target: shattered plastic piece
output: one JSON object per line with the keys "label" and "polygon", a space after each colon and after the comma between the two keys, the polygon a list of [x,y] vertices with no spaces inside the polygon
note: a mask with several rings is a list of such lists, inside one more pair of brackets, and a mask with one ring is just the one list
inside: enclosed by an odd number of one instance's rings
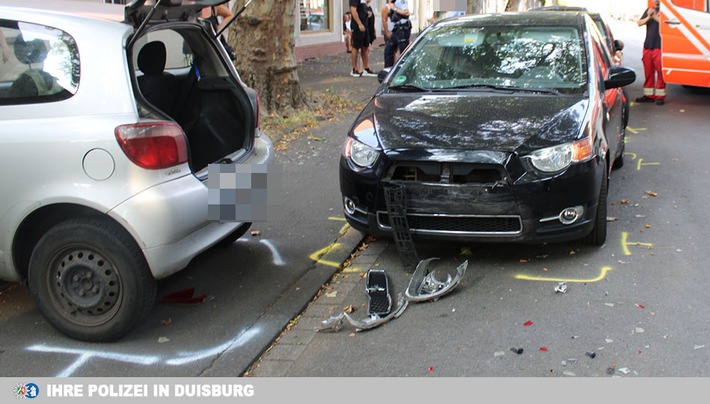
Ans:
{"label": "shattered plastic piece", "polygon": [[165,343],[170,341],[169,338],[165,337],[159,337],[158,339],[158,343]]}
{"label": "shattered plastic piece", "polygon": [[561,293],[563,294],[567,292],[567,286],[565,282],[559,282],[557,286],[555,287],[554,291],[557,293]]}
{"label": "shattered plastic piece", "polygon": [[521,355],[523,352],[524,351],[523,348],[518,348],[512,347],[510,350],[518,355]]}
{"label": "shattered plastic piece", "polygon": [[426,268],[432,260],[437,260],[440,258],[431,258],[420,261],[416,268],[406,291],[406,296],[408,300],[413,302],[434,301],[448,293],[458,285],[466,271],[468,264],[468,259],[456,268],[456,275],[452,278],[451,274],[447,274],[447,279],[443,281],[436,279],[435,275],[436,271],[430,271]]}
{"label": "shattered plastic piece", "polygon": [[337,332],[343,327],[343,323],[345,311],[336,316],[332,316],[326,320],[323,320],[320,327],[316,328],[317,331],[328,331]]}
{"label": "shattered plastic piece", "polygon": [[321,322],[321,326],[316,328],[316,331],[327,331],[338,332],[343,327],[346,320],[352,326],[358,331],[368,330],[379,326],[388,321],[401,315],[408,304],[408,300],[399,294],[398,305],[397,309],[393,311],[384,317],[374,314],[369,315],[361,320],[357,320],[351,317],[348,313],[344,311]]}
{"label": "shattered plastic piece", "polygon": [[503,351],[498,351],[494,353],[494,357],[501,357],[505,355],[505,352]]}
{"label": "shattered plastic piece", "polygon": [[563,375],[570,377],[574,377],[577,375],[573,372],[569,371],[565,371],[564,370]]}
{"label": "shattered plastic piece", "polygon": [[641,309],[644,309],[645,307],[645,306],[640,304],[636,304],[637,307]]}
{"label": "shattered plastic piece", "polygon": [[624,367],[625,368],[620,368],[617,370],[625,375],[629,373],[630,372],[628,368]]}
{"label": "shattered plastic piece", "polygon": [[694,348],[694,350],[701,349],[705,348],[705,345],[695,345]]}
{"label": "shattered plastic piece", "polygon": [[596,353],[594,352],[586,352],[585,355],[593,359],[596,357]]}
{"label": "shattered plastic piece", "polygon": [[367,278],[365,290],[368,295],[368,316],[377,315],[381,317],[387,316],[392,311],[392,299],[390,293],[388,278],[384,270],[378,269],[370,269],[367,273]]}
{"label": "shattered plastic piece", "polygon": [[526,326],[530,326],[534,324],[533,321],[529,321],[531,320],[527,321],[522,325]]}
{"label": "shattered plastic piece", "polygon": [[548,352],[548,348],[544,347],[540,347],[538,350],[542,352]]}
{"label": "shattered plastic piece", "polygon": [[634,329],[634,333],[639,334],[644,333],[645,331],[644,329],[640,327],[637,327]]}
{"label": "shattered plastic piece", "polygon": [[615,367],[611,366],[613,367],[610,367],[606,369],[606,373],[610,375],[613,375],[616,371]]}
{"label": "shattered plastic piece", "polygon": [[348,321],[358,332],[375,328],[394,318],[399,317],[407,306],[409,301],[404,297],[400,295],[398,301],[398,306],[396,310],[390,312],[387,316],[383,317],[376,314],[372,314],[361,320],[354,320],[348,313],[344,313],[344,316]]}

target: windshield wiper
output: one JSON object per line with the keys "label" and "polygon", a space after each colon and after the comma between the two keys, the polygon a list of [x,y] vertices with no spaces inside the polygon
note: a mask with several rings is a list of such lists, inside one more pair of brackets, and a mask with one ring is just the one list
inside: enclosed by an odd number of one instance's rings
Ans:
{"label": "windshield wiper", "polygon": [[424,88],[411,84],[404,84],[400,85],[388,86],[388,90],[406,91],[417,92],[429,92],[432,90]]}
{"label": "windshield wiper", "polygon": [[500,91],[517,92],[522,92],[541,93],[558,95],[562,94],[557,90],[549,88],[528,88],[524,87],[504,86],[495,85],[487,84],[469,84],[467,85],[462,85],[437,89],[435,90],[439,90],[466,89],[491,89]]}

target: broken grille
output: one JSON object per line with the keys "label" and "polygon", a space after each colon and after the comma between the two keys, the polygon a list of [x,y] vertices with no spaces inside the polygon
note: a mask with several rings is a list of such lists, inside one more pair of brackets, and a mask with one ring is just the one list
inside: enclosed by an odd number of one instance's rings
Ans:
{"label": "broken grille", "polygon": [[[407,220],[411,231],[421,233],[446,233],[480,235],[513,235],[522,232],[522,222],[519,216],[489,216],[467,215],[423,214],[418,213],[416,214],[407,214]],[[377,216],[378,226],[383,229],[390,230],[391,226],[389,215],[383,211],[378,211]]]}

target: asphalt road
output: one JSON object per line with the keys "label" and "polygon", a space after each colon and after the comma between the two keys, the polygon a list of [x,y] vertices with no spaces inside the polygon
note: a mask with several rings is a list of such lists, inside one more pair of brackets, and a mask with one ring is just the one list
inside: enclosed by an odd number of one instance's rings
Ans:
{"label": "asphalt road", "polygon": [[[229,247],[211,250],[199,256],[184,270],[159,283],[158,299],[174,293],[187,291],[188,296],[205,297],[202,303],[166,303],[159,301],[147,319],[122,340],[112,343],[84,343],[67,338],[53,329],[40,314],[24,285],[0,283],[0,374],[7,377],[29,375],[36,377],[71,376],[79,377],[240,376],[299,314],[350,255],[364,237],[361,233],[347,230],[341,211],[337,169],[343,139],[358,111],[354,110],[331,121],[324,121],[276,155],[276,163],[283,166],[284,202],[280,216],[273,220],[253,224],[252,231]],[[375,77],[354,78],[349,76],[349,55],[343,54],[303,63],[299,71],[304,91],[339,91],[356,101],[366,100],[378,85]],[[378,48],[371,65],[375,69],[382,67],[382,48]],[[271,134],[275,140],[280,134]]]}
{"label": "asphalt road", "polygon": [[[708,329],[705,311],[710,301],[706,231],[710,218],[707,212],[708,166],[705,158],[709,96],[670,85],[667,105],[633,105],[628,132],[626,165],[611,176],[609,239],[602,248],[581,247],[575,243],[537,246],[432,244],[418,246],[421,256],[441,256],[441,267],[452,267],[467,259],[470,265],[463,281],[454,292],[436,302],[411,305],[400,318],[367,333],[313,333],[301,344],[298,336],[313,322],[344,306],[362,307],[366,300],[359,275],[371,267],[386,269],[395,291],[403,291],[410,277],[388,239],[372,241],[358,256],[350,274],[341,272],[328,287],[339,294],[323,294],[320,306],[308,304],[363,236],[343,227],[337,179],[337,161],[344,134],[354,118],[354,112],[320,126],[305,137],[278,154],[278,162],[284,165],[285,202],[281,220],[253,225],[258,235],[248,235],[230,247],[201,255],[187,269],[160,283],[159,295],[194,288],[194,295],[207,295],[204,304],[158,304],[145,322],[122,340],[111,344],[86,344],[63,337],[44,321],[22,285],[4,284],[0,290],[0,373],[4,376],[132,376],[241,376],[258,359],[253,376],[621,376],[710,376]],[[347,91],[359,100],[374,89],[374,78],[349,78],[346,54],[305,64],[316,77],[308,84],[314,88]],[[640,58],[642,31],[627,25],[616,29],[616,36],[626,41],[625,61],[642,77]],[[641,94],[641,77],[628,91],[633,99]],[[553,291],[559,280],[568,283],[567,294]],[[290,344],[292,356],[277,357]],[[298,333],[281,331],[291,323]],[[375,50],[375,70],[381,48]],[[261,355],[277,339],[273,349]],[[510,348],[524,349],[519,355]]]}
{"label": "asphalt road", "polygon": [[[355,319],[366,317],[365,273],[373,268],[387,271],[393,295],[404,292],[411,278],[390,239],[371,241],[359,260],[335,277],[324,294],[302,314],[298,323],[248,373],[253,376],[308,377],[690,377],[710,377],[710,340],[705,309],[710,304],[707,233],[710,217],[706,208],[710,180],[707,159],[707,113],[710,109],[710,92],[698,93],[676,85],[669,85],[666,105],[632,103],[624,167],[611,173],[608,241],[601,247],[586,247],[576,243],[540,245],[501,245],[430,243],[416,245],[420,258],[441,257],[438,268],[450,271],[467,259],[470,265],[461,283],[452,293],[434,302],[410,304],[401,316],[369,331],[357,332],[348,323],[338,332],[313,332],[321,321],[352,307]],[[614,24],[615,35],[626,42],[625,64],[635,69],[639,78],[627,90],[632,100],[642,95],[643,69],[640,63],[643,31],[632,24]],[[561,281],[567,286],[566,294],[555,291]]]}

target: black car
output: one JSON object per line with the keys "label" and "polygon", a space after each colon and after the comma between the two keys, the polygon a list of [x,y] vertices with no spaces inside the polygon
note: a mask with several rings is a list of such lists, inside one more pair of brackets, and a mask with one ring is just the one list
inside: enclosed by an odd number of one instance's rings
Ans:
{"label": "black car", "polygon": [[[612,56],[611,62],[618,65],[622,65],[623,55],[623,50],[625,45],[622,41],[615,39],[610,27],[604,18],[600,13],[588,11],[585,7],[561,6],[544,6],[532,8],[531,11],[546,11],[559,12],[572,11],[587,12],[595,23],[601,34]],[[624,116],[624,126],[628,125],[629,113],[629,100],[625,89],[623,94]]]}
{"label": "black car", "polygon": [[554,242],[580,239],[587,244],[599,245],[605,242],[608,180],[613,167],[623,164],[624,133],[621,86],[630,85],[636,78],[634,71],[611,63],[609,52],[589,15],[582,12],[529,12],[457,17],[438,22],[425,30],[400,58],[351,127],[340,159],[340,185],[346,219],[352,227],[373,235],[396,235],[403,230],[414,238],[435,238],[495,242]]}

